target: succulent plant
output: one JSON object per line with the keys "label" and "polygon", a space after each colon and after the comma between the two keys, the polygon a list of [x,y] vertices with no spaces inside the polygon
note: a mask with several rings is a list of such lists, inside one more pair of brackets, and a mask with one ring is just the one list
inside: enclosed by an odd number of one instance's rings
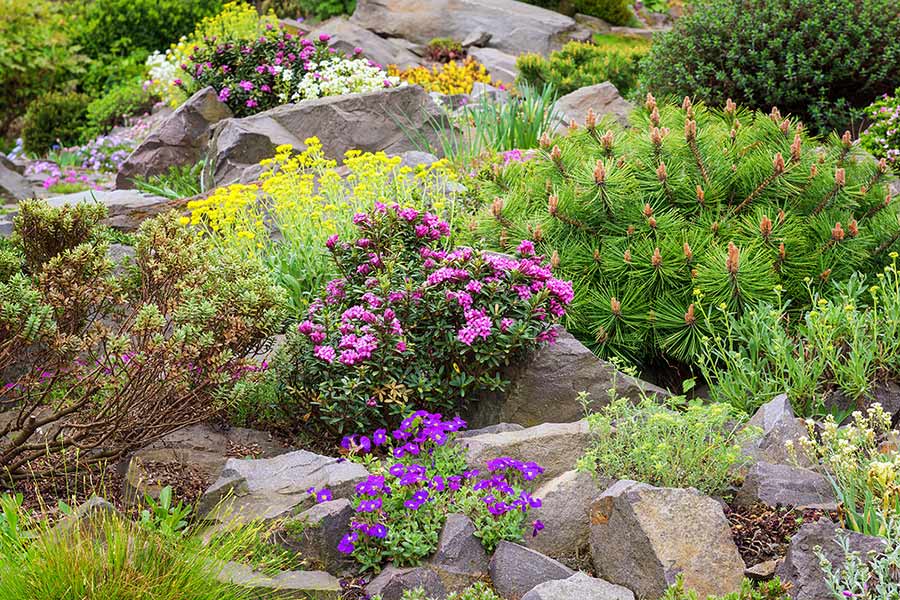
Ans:
{"label": "succulent plant", "polygon": [[761,300],[790,299],[798,310],[809,299],[811,290],[848,277],[853,271],[872,272],[881,266],[900,237],[897,207],[888,190],[889,167],[856,150],[849,133],[824,140],[809,136],[802,124],[773,110],[768,114],[741,109],[729,100],[720,111],[686,100],[681,104],[658,103],[649,93],[644,106],[633,112],[631,129],[598,119],[590,111],[583,125],[571,124],[569,136],[542,139],[540,153],[532,160],[496,169],[483,178],[479,191],[489,208],[478,220],[476,232],[488,246],[504,252],[521,239],[531,239],[557,266],[557,275],[575,281],[576,299],[567,316],[567,327],[603,354],[616,354],[639,360],[661,355],[689,362],[706,335],[713,333],[722,314],[712,306],[738,313]]}

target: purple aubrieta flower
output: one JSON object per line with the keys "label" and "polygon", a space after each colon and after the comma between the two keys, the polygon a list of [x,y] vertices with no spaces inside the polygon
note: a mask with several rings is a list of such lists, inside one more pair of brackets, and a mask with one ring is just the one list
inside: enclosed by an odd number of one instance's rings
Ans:
{"label": "purple aubrieta flower", "polygon": [[338,549],[341,553],[346,554],[351,554],[355,549],[355,543],[358,539],[358,533],[354,531],[345,535],[341,540],[338,545]]}
{"label": "purple aubrieta flower", "polygon": [[414,493],[412,497],[404,502],[404,506],[408,509],[413,510],[418,510],[424,503],[428,501],[429,497],[428,491],[424,490],[419,490]]}
{"label": "purple aubrieta flower", "polygon": [[545,528],[543,522],[539,520],[535,520],[532,524],[533,529],[532,530],[532,537],[534,537],[541,531]]}

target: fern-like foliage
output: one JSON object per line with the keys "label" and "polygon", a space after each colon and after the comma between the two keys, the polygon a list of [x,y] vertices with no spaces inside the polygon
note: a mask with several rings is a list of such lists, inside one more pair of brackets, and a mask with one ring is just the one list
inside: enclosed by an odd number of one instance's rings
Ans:
{"label": "fern-like foliage", "polygon": [[721,111],[685,100],[682,105],[657,103],[649,94],[645,105],[632,115],[632,128],[625,129],[589,114],[583,126],[573,126],[568,135],[553,141],[544,136],[537,158],[489,173],[479,190],[490,209],[479,219],[477,231],[488,246],[504,252],[521,239],[532,239],[558,266],[558,275],[576,282],[576,305],[569,311],[567,326],[602,354],[615,354],[640,361],[659,354],[688,362],[718,323],[701,317],[701,304],[736,312],[779,294],[801,307],[812,289],[848,277],[855,271],[870,272],[880,267],[900,237],[897,207],[888,194],[889,167],[856,150],[848,134],[823,140],[808,136],[802,124],[780,115],[776,108],[769,114],[743,110],[729,101]]}

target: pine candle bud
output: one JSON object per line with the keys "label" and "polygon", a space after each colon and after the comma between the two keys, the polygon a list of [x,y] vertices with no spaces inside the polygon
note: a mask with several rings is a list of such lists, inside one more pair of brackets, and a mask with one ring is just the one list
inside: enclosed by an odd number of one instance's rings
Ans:
{"label": "pine candle bud", "polygon": [[818,174],[818,169],[816,164],[812,164],[810,170],[810,178],[815,178]]}
{"label": "pine candle bud", "polygon": [[731,98],[727,98],[725,105],[725,113],[729,115],[733,115],[736,111],[737,106],[736,105]]}
{"label": "pine candle bud", "polygon": [[554,145],[550,153],[550,156],[553,161],[557,163],[561,162],[561,150],[558,145]]}
{"label": "pine candle bud", "polygon": [[596,127],[596,116],[592,108],[589,108],[586,115],[585,120],[585,127],[590,131],[594,131]]}
{"label": "pine candle bud", "polygon": [[778,126],[782,120],[781,114],[777,106],[773,106],[773,107],[769,115],[770,119]]}
{"label": "pine candle bud", "polygon": [[576,119],[571,119],[569,125],[569,132],[572,133],[576,132],[579,128],[579,126],[575,120]]}
{"label": "pine candle bud", "polygon": [[547,194],[551,194],[553,187],[552,182],[549,178],[545,182],[545,190]]}
{"label": "pine candle bud", "polygon": [[552,216],[556,216],[558,211],[558,196],[554,195],[550,195],[548,199],[548,208],[549,212]]}
{"label": "pine candle bud", "polygon": [[613,147],[614,134],[611,130],[607,130],[607,131],[601,138],[601,144],[606,152],[610,152]]}
{"label": "pine candle bud", "polygon": [[663,140],[668,134],[670,130],[668,128],[664,128],[652,127],[650,131],[650,138],[652,143],[657,147],[661,145]]}
{"label": "pine candle bud", "polygon": [[772,233],[773,225],[772,221],[767,215],[763,215],[763,216],[760,222],[760,231],[763,238],[768,239]]}
{"label": "pine candle bud", "polygon": [[655,218],[655,217],[650,216],[647,221],[650,228],[655,230],[657,226],[657,222]]}
{"label": "pine candle bud", "polygon": [[539,139],[539,144],[541,149],[548,149],[551,145],[551,140],[547,132],[544,132]]}
{"label": "pine candle bud", "polygon": [[683,245],[683,251],[687,262],[691,262],[693,258],[693,253],[691,248],[687,242],[686,241]]}
{"label": "pine candle bud", "polygon": [[698,185],[696,187],[696,196],[698,203],[702,206],[704,206],[705,200],[705,193],[702,188]]}
{"label": "pine candle bud", "polygon": [[630,250],[631,249],[626,249],[624,253],[623,258],[624,262],[628,264],[631,264],[632,260],[632,256]]}
{"label": "pine candle bud", "polygon": [[610,298],[610,309],[613,314],[617,316],[621,316],[621,303],[614,296]]}
{"label": "pine candle bud", "polygon": [[652,94],[648,92],[646,96],[645,106],[648,111],[651,111],[657,107],[656,101]]}
{"label": "pine candle bud", "polygon": [[539,224],[534,227],[533,234],[533,239],[537,242],[541,242],[543,238],[542,228],[543,227]]}
{"label": "pine candle bud", "polygon": [[790,123],[788,119],[784,119],[781,123],[780,125],[780,129],[782,133],[786,136],[789,134],[790,128]]}
{"label": "pine candle bud", "polygon": [[851,237],[857,237],[859,234],[858,224],[855,219],[851,219],[848,225],[848,232]]}
{"label": "pine candle bud", "polygon": [[595,166],[593,173],[594,178],[596,185],[601,185],[605,183],[606,175],[606,170],[604,165],[602,161],[598,159]]}
{"label": "pine candle bud", "polygon": [[491,209],[493,216],[498,219],[500,219],[504,204],[503,198],[499,197],[495,197],[495,198],[492,204]]}
{"label": "pine candle bud", "polygon": [[690,120],[685,121],[685,137],[688,142],[692,141],[696,139],[697,129],[696,121]]}
{"label": "pine candle bud", "polygon": [[652,208],[650,204],[646,203],[643,208],[642,213],[646,219],[647,218],[652,217],[654,213]]}
{"label": "pine candle bud", "polygon": [[501,248],[506,248],[508,245],[508,233],[506,229],[502,229],[500,235],[499,240],[499,244]]}
{"label": "pine candle bud", "polygon": [[626,234],[629,236],[633,235],[635,233],[635,229],[634,225],[629,225],[627,229],[626,230]]}
{"label": "pine candle bud", "polygon": [[653,267],[658,268],[661,266],[662,260],[661,253],[659,247],[656,247],[651,258],[651,263]]}
{"label": "pine candle bud", "polygon": [[779,175],[783,173],[785,168],[785,162],[780,152],[775,154],[773,161],[773,167],[775,175]]}
{"label": "pine candle bud", "polygon": [[682,110],[683,110],[687,111],[691,109],[692,105],[692,104],[691,100],[689,96],[685,96],[682,103]]}
{"label": "pine candle bud", "polygon": [[851,134],[849,130],[844,132],[841,138],[841,142],[845,149],[849,149],[852,144],[852,138]]}
{"label": "pine candle bud", "polygon": [[888,168],[888,166],[887,162],[885,158],[881,158],[878,163],[878,168],[879,172],[883,174],[887,172]]}
{"label": "pine candle bud", "polygon": [[832,270],[829,268],[822,272],[819,277],[823,282],[827,282],[830,276]]}
{"label": "pine candle bud", "polygon": [[492,173],[495,178],[499,177],[501,173],[501,170],[500,165],[496,164],[495,163],[492,167]]}
{"label": "pine candle bud", "polygon": [[689,326],[694,324],[696,320],[695,314],[695,306],[692,302],[688,308],[687,312],[684,314],[684,318],[685,324],[689,325]]}
{"label": "pine candle bud", "polygon": [[790,147],[791,157],[791,162],[796,162],[800,161],[801,157],[802,144],[801,137],[799,134],[795,134],[793,141]]}
{"label": "pine candle bud", "polygon": [[665,163],[660,163],[659,167],[658,167],[656,172],[657,178],[661,182],[665,182],[667,177],[667,173]]}
{"label": "pine candle bud", "polygon": [[837,222],[832,230],[832,240],[836,242],[841,242],[845,237],[845,233],[842,227],[840,222]]}
{"label": "pine candle bud", "polygon": [[844,187],[846,182],[846,176],[844,168],[837,168],[835,172],[835,185],[839,187]]}
{"label": "pine candle bud", "polygon": [[593,254],[593,260],[598,263],[599,263],[601,259],[601,255],[599,249],[594,249]]}
{"label": "pine candle bud", "polygon": [[720,225],[718,221],[714,221],[712,225],[711,226],[711,230],[713,234],[718,234],[720,227]]}
{"label": "pine candle bud", "polygon": [[654,107],[650,115],[650,121],[653,126],[659,126],[660,120],[660,114],[657,108]]}
{"label": "pine candle bud", "polygon": [[780,224],[784,224],[784,223],[786,219],[786,214],[783,209],[779,209],[778,215],[777,216],[779,223]]}
{"label": "pine candle bud", "polygon": [[553,269],[559,267],[560,262],[560,258],[558,253],[555,249],[551,256],[550,262]]}
{"label": "pine candle bud", "polygon": [[726,261],[726,269],[730,274],[735,275],[738,273],[739,267],[739,250],[733,242],[729,242]]}
{"label": "pine candle bud", "polygon": [[779,261],[782,262],[785,260],[786,256],[786,250],[785,245],[782,241],[779,246]]}

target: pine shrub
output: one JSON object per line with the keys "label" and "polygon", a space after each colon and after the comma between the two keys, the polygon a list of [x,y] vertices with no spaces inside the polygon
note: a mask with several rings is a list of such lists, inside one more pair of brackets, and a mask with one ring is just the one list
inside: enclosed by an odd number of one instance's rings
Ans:
{"label": "pine shrub", "polygon": [[81,94],[52,92],[45,95],[31,103],[25,115],[22,135],[24,148],[28,152],[41,155],[57,145],[65,147],[75,145],[81,140],[83,127],[89,100],[87,96]]}
{"label": "pine shrub", "polygon": [[803,120],[819,132],[842,131],[860,117],[862,109],[880,95],[892,92],[900,78],[900,3],[895,0],[699,0],[691,13],[678,20],[673,30],[656,37],[649,56],[643,65],[644,85],[655,94],[689,95],[713,104],[722,104],[727,97],[760,109],[777,106]]}
{"label": "pine shrub", "polygon": [[729,101],[724,110],[711,110],[686,98],[682,105],[660,105],[649,95],[645,107],[632,115],[633,129],[598,123],[591,113],[583,126],[554,143],[544,136],[539,155],[529,162],[515,163],[487,175],[480,191],[491,210],[479,220],[479,232],[490,247],[507,252],[521,238],[533,239],[541,252],[552,256],[561,276],[575,282],[577,299],[567,315],[567,326],[603,354],[619,354],[639,361],[659,354],[691,361],[711,327],[699,315],[698,302],[740,314],[747,307],[780,295],[795,302],[795,309],[828,282],[846,280],[854,271],[871,272],[882,267],[900,237],[897,208],[886,187],[889,167],[855,150],[848,133],[823,140],[810,137],[800,124],[773,111],[768,115],[741,109]]}

